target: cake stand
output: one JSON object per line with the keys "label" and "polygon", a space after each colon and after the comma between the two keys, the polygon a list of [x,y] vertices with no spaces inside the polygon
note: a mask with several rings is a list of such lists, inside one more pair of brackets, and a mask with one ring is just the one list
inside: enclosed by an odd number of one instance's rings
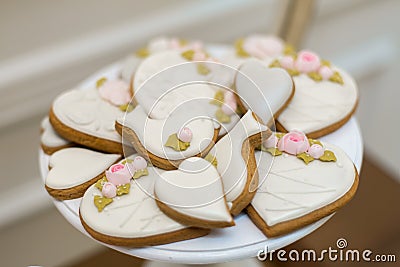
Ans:
{"label": "cake stand", "polygon": [[[268,248],[268,251],[276,250],[286,246],[306,236],[321,226],[330,219],[333,215],[328,216],[312,224],[291,233],[275,238],[267,238],[251,221],[246,214],[242,213],[235,218],[236,226],[222,229],[215,229],[207,236],[191,240],[183,241],[164,245],[141,248],[130,248],[105,244],[96,240],[95,241],[116,250],[126,254],[150,260],[165,261],[174,263],[195,264],[202,264],[232,261],[248,258],[255,257],[259,251]],[[355,118],[351,118],[345,125],[338,130],[320,139],[320,140],[332,143],[342,148],[353,161],[358,171],[360,171],[363,153],[362,136],[357,122]],[[52,198],[54,204],[67,221],[84,234],[90,237],[88,233],[84,230],[79,218],[79,211],[80,199],[61,201],[56,200]],[[92,85],[101,77],[106,76],[109,78],[117,77],[122,66],[122,62],[118,62],[101,70],[84,81],[78,87],[84,89]],[[41,175],[44,180],[48,172],[48,165],[49,157],[40,148],[39,155],[39,160]]]}

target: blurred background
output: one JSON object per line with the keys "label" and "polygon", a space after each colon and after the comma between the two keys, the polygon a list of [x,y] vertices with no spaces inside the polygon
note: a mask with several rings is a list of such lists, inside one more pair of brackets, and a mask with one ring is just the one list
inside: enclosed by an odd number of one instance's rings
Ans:
{"label": "blurred background", "polygon": [[[319,0],[313,1],[267,0],[212,0],[194,1],[172,0],[168,1],[156,0],[147,1],[129,0],[100,1],[90,0],[38,0],[34,1],[12,0],[0,0],[0,146],[2,153],[0,163],[1,174],[0,185],[0,253],[2,266],[24,266],[31,265],[56,266],[100,266],[119,263],[123,266],[157,266],[157,263],[145,262],[109,251],[78,232],[63,219],[52,204],[42,184],[38,164],[39,132],[40,121],[46,114],[55,96],[72,87],[98,69],[131,53],[155,36],[164,35],[198,39],[212,43],[231,43],[237,38],[253,33],[268,33],[277,34],[296,44],[298,48],[309,48],[350,72],[358,82],[361,96],[357,116],[364,137],[365,153],[360,189],[354,200],[323,227],[292,246],[308,248],[325,248],[333,244],[340,237],[344,237],[355,246],[394,253],[400,258],[400,210],[397,205],[400,201],[400,144],[398,136],[400,129],[400,91],[397,80],[400,72],[400,0]],[[230,264],[230,266],[263,266],[256,259]]]}

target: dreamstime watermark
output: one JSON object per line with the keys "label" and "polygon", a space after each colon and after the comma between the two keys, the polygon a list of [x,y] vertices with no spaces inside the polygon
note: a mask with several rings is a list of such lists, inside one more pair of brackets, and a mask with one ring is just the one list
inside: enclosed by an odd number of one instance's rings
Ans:
{"label": "dreamstime watermark", "polygon": [[369,249],[347,249],[348,244],[345,238],[339,238],[336,243],[336,247],[329,247],[318,252],[313,249],[298,250],[294,249],[287,251],[283,249],[277,250],[269,250],[267,246],[257,252],[257,258],[261,261],[272,261],[276,260],[281,261],[304,262],[314,262],[327,261],[338,262],[336,261],[345,262],[396,262],[396,254],[375,254]]}

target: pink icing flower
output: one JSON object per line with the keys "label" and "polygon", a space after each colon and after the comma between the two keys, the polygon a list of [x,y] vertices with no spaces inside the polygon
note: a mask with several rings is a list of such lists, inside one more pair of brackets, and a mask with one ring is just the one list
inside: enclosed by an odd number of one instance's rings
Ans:
{"label": "pink icing flower", "polygon": [[107,180],[116,186],[125,184],[129,183],[132,176],[127,166],[123,164],[119,163],[113,165],[109,168],[110,169],[105,171]]}
{"label": "pink icing flower", "polygon": [[136,170],[142,170],[146,168],[147,168],[147,162],[143,157],[139,156],[137,156],[132,163],[133,169]]}
{"label": "pink icing flower", "polygon": [[286,134],[279,140],[278,144],[278,148],[280,151],[284,151],[290,154],[296,155],[307,151],[309,147],[310,147],[309,142],[305,134],[301,132],[297,131],[294,130]]}
{"label": "pink icing flower", "polygon": [[284,56],[280,61],[281,66],[286,69],[294,69],[295,67],[295,63],[293,57],[289,56]]}
{"label": "pink icing flower", "polygon": [[206,54],[204,52],[200,51],[195,51],[195,53],[193,55],[193,61],[205,61],[207,58]]}
{"label": "pink icing flower", "polygon": [[322,66],[319,70],[320,71],[318,71],[320,75],[321,75],[324,80],[327,80],[334,75],[334,73],[332,69],[330,67],[326,66]]}
{"label": "pink icing flower", "polygon": [[113,183],[109,182],[104,183],[104,184],[102,188],[102,193],[104,197],[110,198],[114,198],[116,196],[117,190],[116,186]]}
{"label": "pink icing flower", "polygon": [[272,36],[255,35],[251,35],[245,39],[243,45],[243,49],[251,55],[262,59],[266,57],[270,57],[277,56],[281,54],[284,48],[283,42],[279,38]]}
{"label": "pink icing flower", "polygon": [[264,140],[263,145],[266,148],[276,148],[278,143],[278,139],[279,140],[275,135],[276,134],[272,134],[268,139]]}
{"label": "pink icing flower", "polygon": [[323,155],[325,150],[321,145],[317,144],[312,144],[314,145],[311,145],[307,152],[309,155],[316,159],[318,159]]}
{"label": "pink icing flower", "polygon": [[131,99],[131,96],[129,88],[129,84],[122,80],[113,80],[111,81],[106,81],[103,85],[99,87],[99,93],[102,98],[107,101],[116,106],[120,106],[129,103]]}
{"label": "pink icing flower", "polygon": [[296,69],[301,72],[304,73],[314,72],[318,70],[320,66],[320,58],[314,53],[310,51],[304,50],[299,52],[296,60],[295,65]]}
{"label": "pink icing flower", "polygon": [[193,134],[190,128],[186,127],[183,127],[178,133],[177,135],[178,139],[182,141],[183,142],[191,142]]}
{"label": "pink icing flower", "polygon": [[237,106],[236,100],[235,99],[233,100],[228,100],[224,102],[221,108],[223,112],[227,115],[231,116],[232,115],[236,112]]}
{"label": "pink icing flower", "polygon": [[224,93],[224,101],[228,102],[229,101],[236,101],[236,99],[235,95],[232,91],[228,90],[227,89]]}

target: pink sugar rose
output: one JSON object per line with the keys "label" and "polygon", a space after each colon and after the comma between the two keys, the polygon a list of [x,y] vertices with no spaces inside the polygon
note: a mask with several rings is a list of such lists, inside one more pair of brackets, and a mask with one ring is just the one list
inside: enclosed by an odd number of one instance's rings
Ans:
{"label": "pink sugar rose", "polygon": [[129,183],[132,176],[127,166],[123,164],[119,163],[113,165],[109,168],[110,169],[105,171],[107,180],[116,186],[117,186]]}
{"label": "pink sugar rose", "polygon": [[279,140],[278,144],[278,148],[280,151],[284,151],[290,154],[295,155],[305,152],[309,149],[310,145],[308,140],[305,134],[299,131],[294,130],[286,134]]}
{"label": "pink sugar rose", "polygon": [[319,68],[321,64],[320,62],[320,58],[314,53],[310,51],[305,50],[298,52],[297,58],[295,64],[296,69],[301,72],[303,73],[316,72]]}
{"label": "pink sugar rose", "polygon": [[322,80],[327,80],[333,76],[334,74],[333,70],[329,67],[327,66],[323,66],[318,70],[320,71],[318,71],[321,76],[324,79]]}
{"label": "pink sugar rose", "polygon": [[146,168],[147,168],[147,162],[144,158],[140,156],[136,156],[134,159],[133,163],[132,161],[132,166],[134,170],[131,171],[142,170]]}
{"label": "pink sugar rose", "polygon": [[178,139],[182,141],[183,142],[191,142],[193,134],[190,128],[186,127],[181,128],[177,135]]}
{"label": "pink sugar rose", "polygon": [[272,57],[280,55],[284,49],[284,45],[282,41],[278,38],[273,36],[255,35],[251,35],[244,40],[243,47],[244,50],[251,55],[262,59],[268,57]]}
{"label": "pink sugar rose", "polygon": [[224,114],[225,112],[225,114],[230,116],[234,114],[235,114],[237,108],[237,104],[236,100],[228,100],[224,102],[221,108]]}
{"label": "pink sugar rose", "polygon": [[307,152],[309,155],[316,159],[318,159],[323,155],[325,150],[321,145],[317,144],[314,144],[310,146]]}
{"label": "pink sugar rose", "polygon": [[295,63],[293,57],[289,56],[284,56],[280,61],[281,66],[285,69],[294,69],[295,67]]}
{"label": "pink sugar rose", "polygon": [[116,186],[113,183],[109,182],[104,183],[104,184],[102,188],[102,193],[104,197],[110,198],[114,198],[116,196],[117,190]]}
{"label": "pink sugar rose", "polygon": [[99,88],[99,93],[102,98],[107,101],[116,106],[120,106],[129,103],[131,99],[131,96],[129,88],[129,84],[122,80],[113,80],[111,81],[107,81],[102,85]]}
{"label": "pink sugar rose", "polygon": [[272,134],[268,139],[264,140],[263,145],[266,148],[276,148],[278,143],[278,139],[279,140],[275,135],[276,134]]}

